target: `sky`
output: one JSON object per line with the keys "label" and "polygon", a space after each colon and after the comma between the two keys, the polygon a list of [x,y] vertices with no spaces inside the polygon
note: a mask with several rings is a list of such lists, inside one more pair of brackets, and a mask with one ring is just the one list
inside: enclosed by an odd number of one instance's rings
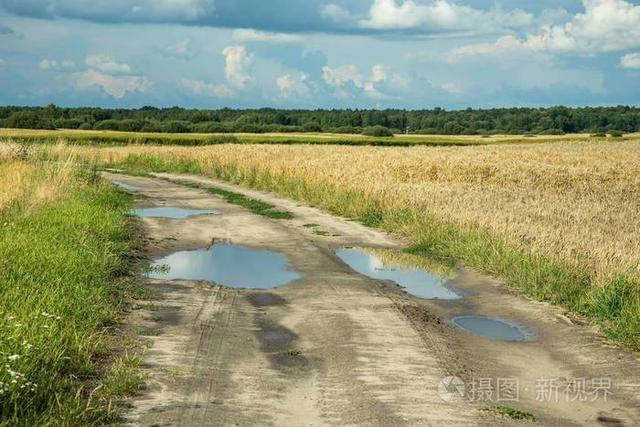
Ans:
{"label": "sky", "polygon": [[448,109],[564,105],[640,105],[640,0],[212,0],[0,0],[0,104],[120,107],[177,106],[188,108],[399,108],[416,109],[440,107]]}

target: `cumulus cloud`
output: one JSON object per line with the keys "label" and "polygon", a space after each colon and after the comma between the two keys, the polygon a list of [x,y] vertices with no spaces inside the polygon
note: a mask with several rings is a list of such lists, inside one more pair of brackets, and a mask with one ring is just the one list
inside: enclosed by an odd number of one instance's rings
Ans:
{"label": "cumulus cloud", "polygon": [[194,51],[192,47],[192,41],[190,38],[186,38],[175,43],[167,46],[161,50],[167,55],[179,58],[190,58],[194,56]]}
{"label": "cumulus cloud", "polygon": [[620,61],[620,64],[623,68],[640,69],[640,53],[631,53],[623,56]]}
{"label": "cumulus cloud", "polygon": [[298,97],[307,98],[311,95],[311,91],[308,85],[307,86],[308,75],[302,72],[300,75],[296,76],[289,74],[281,76],[276,79],[276,84],[280,91],[282,96],[286,98],[293,97]]}
{"label": "cumulus cloud", "polygon": [[226,47],[222,52],[225,58],[225,74],[226,78],[231,85],[239,89],[243,89],[254,80],[249,73],[249,70],[253,62],[253,55],[248,53],[244,46],[237,45]]}
{"label": "cumulus cloud", "polygon": [[400,84],[404,84],[403,79],[395,75],[391,75],[384,65],[378,64],[372,67],[370,77],[366,78],[363,75],[355,65],[351,64],[333,68],[326,66],[322,67],[323,76],[323,80],[330,86],[338,90],[337,94],[342,97],[346,95],[345,89],[352,86],[360,90],[365,95],[371,98],[380,99],[387,97],[379,89],[380,84],[390,79],[395,85]]}
{"label": "cumulus cloud", "polygon": [[96,69],[107,73],[126,74],[131,72],[131,67],[127,64],[117,62],[113,57],[107,55],[101,54],[87,55],[84,62],[89,66]]}
{"label": "cumulus cloud", "polygon": [[583,0],[585,11],[574,16],[567,22],[561,25],[544,25],[538,33],[530,34],[522,39],[512,36],[505,36],[500,38],[494,43],[468,45],[458,48],[451,52],[450,59],[455,60],[465,56],[498,54],[497,53],[519,49],[534,51],[562,52],[584,54],[592,54],[600,52],[616,51],[640,47],[640,7],[623,0]]}
{"label": "cumulus cloud", "polygon": [[233,91],[227,86],[223,84],[214,84],[206,82],[199,80],[183,79],[181,82],[182,86],[194,94],[216,98],[227,98],[233,96]]}
{"label": "cumulus cloud", "polygon": [[73,61],[65,60],[61,61],[50,59],[43,59],[39,64],[39,69],[46,71],[67,71],[75,68],[75,64]]}
{"label": "cumulus cloud", "polygon": [[276,43],[299,43],[305,40],[303,37],[295,34],[279,33],[260,31],[252,29],[238,29],[233,31],[232,38],[234,42],[240,44],[253,42]]}
{"label": "cumulus cloud", "polygon": [[534,21],[534,16],[519,9],[507,11],[497,8],[487,11],[476,9],[470,6],[463,5],[447,0],[438,0],[428,4],[422,4],[412,0],[374,0],[369,12],[369,18],[359,21],[359,25],[363,28],[379,30],[406,30],[410,29],[437,30],[461,30],[488,31],[503,28],[511,28],[531,25]]}
{"label": "cumulus cloud", "polygon": [[72,79],[79,90],[85,90],[95,86],[99,87],[107,94],[115,98],[123,98],[129,92],[146,92],[152,87],[151,82],[144,77],[138,76],[114,76],[91,69],[83,72],[73,73]]}

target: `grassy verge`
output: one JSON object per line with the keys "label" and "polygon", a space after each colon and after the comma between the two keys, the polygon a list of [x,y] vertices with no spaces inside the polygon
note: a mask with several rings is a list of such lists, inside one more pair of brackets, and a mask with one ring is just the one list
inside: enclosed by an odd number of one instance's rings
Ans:
{"label": "grassy verge", "polygon": [[129,211],[132,201],[130,197],[97,180],[93,174],[73,170],[67,173],[67,179],[59,182],[56,195],[34,204],[29,203],[52,177],[47,171],[52,165],[40,164],[32,166],[36,174],[34,192],[24,194],[0,211],[0,325],[0,424],[17,425],[69,425],[106,423],[115,419],[113,401],[139,386],[140,378],[134,373],[139,360],[125,352],[118,356],[111,351],[117,346],[124,350],[113,332],[113,328],[129,293],[134,289],[128,278],[130,267],[123,255],[132,249],[134,229],[123,214]]}
{"label": "grassy verge", "polygon": [[534,298],[562,306],[572,313],[590,317],[609,339],[635,349],[640,349],[640,287],[637,277],[630,274],[620,274],[603,283],[595,280],[586,266],[574,265],[555,258],[534,253],[518,248],[480,228],[466,227],[444,222],[408,208],[400,208],[359,192],[351,192],[334,185],[319,185],[295,176],[273,174],[267,167],[255,168],[222,166],[213,162],[201,164],[194,160],[161,160],[152,156],[129,155],[124,160],[108,166],[126,169],[129,164],[148,172],[180,172],[188,169],[193,173],[198,173],[277,193],[330,211],[336,214],[358,219],[367,225],[402,234],[413,244],[409,252],[448,262],[462,262],[468,266],[480,269],[502,279],[507,284]]}

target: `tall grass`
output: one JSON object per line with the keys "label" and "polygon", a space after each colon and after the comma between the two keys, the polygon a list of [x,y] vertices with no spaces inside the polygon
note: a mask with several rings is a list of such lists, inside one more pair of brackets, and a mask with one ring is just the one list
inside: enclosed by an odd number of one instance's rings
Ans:
{"label": "tall grass", "polygon": [[117,358],[113,369],[108,369],[113,338],[107,330],[119,316],[124,291],[129,285],[126,277],[129,267],[122,255],[132,248],[132,229],[122,215],[130,210],[131,199],[81,169],[22,160],[4,154],[0,159],[0,187],[4,189],[0,197],[0,325],[0,424],[19,425],[71,425],[107,422],[114,416],[109,400],[114,397],[110,379],[122,373],[123,357]]}
{"label": "tall grass", "polygon": [[[104,165],[154,172],[187,170],[282,194],[405,236],[412,244],[411,252],[450,261],[459,261],[502,278],[508,284],[535,298],[561,305],[575,313],[592,317],[609,337],[640,350],[640,230],[637,226],[640,221],[640,141],[603,142],[569,142],[550,145],[529,145],[469,147],[424,147],[402,148],[291,146],[221,146],[201,148],[163,147],[80,148],[82,155]],[[44,147],[47,156],[63,156],[66,147]]]}

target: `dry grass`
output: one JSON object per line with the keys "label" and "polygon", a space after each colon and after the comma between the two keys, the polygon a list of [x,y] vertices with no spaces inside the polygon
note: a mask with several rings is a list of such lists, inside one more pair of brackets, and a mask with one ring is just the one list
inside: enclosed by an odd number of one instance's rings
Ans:
{"label": "dry grass", "polygon": [[14,144],[0,145],[0,213],[14,204],[20,204],[22,213],[28,213],[30,209],[45,203],[55,200],[70,178],[71,170],[68,163],[72,161],[71,157],[62,165],[49,165],[45,166],[27,161],[33,155],[29,150]]}
{"label": "dry grass", "polygon": [[[620,272],[640,272],[640,140],[602,143],[568,142],[555,144],[460,147],[421,147],[401,148],[314,146],[245,146],[229,145],[193,148],[173,147],[147,147],[79,148],[81,154],[114,164],[132,154],[154,155],[158,158],[195,163],[205,173],[219,175],[232,170],[236,178],[268,175],[269,179],[302,180],[310,186],[326,189],[327,198],[332,196],[332,190],[350,191],[378,201],[386,208],[408,208],[417,216],[423,214],[460,225],[481,227],[521,248],[587,267],[595,276],[604,278]],[[67,148],[61,145],[53,149],[63,156]]]}

